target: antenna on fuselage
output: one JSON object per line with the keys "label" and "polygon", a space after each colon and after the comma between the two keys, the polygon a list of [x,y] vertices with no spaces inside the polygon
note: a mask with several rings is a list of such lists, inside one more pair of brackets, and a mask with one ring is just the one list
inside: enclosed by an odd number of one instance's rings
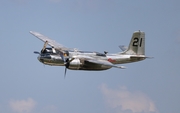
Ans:
{"label": "antenna on fuselage", "polygon": [[108,52],[106,51],[104,51],[105,56]]}

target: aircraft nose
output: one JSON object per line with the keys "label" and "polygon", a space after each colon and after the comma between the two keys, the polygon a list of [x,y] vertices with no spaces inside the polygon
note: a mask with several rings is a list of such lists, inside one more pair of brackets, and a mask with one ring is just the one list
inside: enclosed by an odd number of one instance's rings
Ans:
{"label": "aircraft nose", "polygon": [[51,56],[50,55],[42,56],[41,55],[36,58],[41,62],[43,62],[43,61],[48,59],[49,61],[51,58]]}
{"label": "aircraft nose", "polygon": [[38,56],[37,58],[40,62],[44,63],[44,58],[41,57],[43,56]]}
{"label": "aircraft nose", "polygon": [[41,60],[41,56],[38,56],[37,58],[40,62]]}

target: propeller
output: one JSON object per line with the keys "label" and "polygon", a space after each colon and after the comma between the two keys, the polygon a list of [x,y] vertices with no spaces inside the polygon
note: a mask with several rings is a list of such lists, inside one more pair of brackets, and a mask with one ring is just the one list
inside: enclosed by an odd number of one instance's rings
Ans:
{"label": "propeller", "polygon": [[46,48],[46,47],[48,43],[48,42],[47,40],[44,44],[43,49],[42,47],[41,53],[43,53]]}
{"label": "propeller", "polygon": [[70,62],[71,62],[76,58],[71,58],[71,60],[68,59],[70,58],[67,58],[65,64],[65,68],[64,79],[66,76],[67,68],[69,68]]}
{"label": "propeller", "polygon": [[42,55],[40,54],[43,53],[46,48],[46,47],[48,43],[48,42],[47,40],[44,44],[43,49],[42,47],[41,53],[37,51],[34,51],[35,55],[36,54]]}
{"label": "propeller", "polygon": [[36,51],[33,52],[36,54],[37,54],[41,55],[42,54]]}
{"label": "propeller", "polygon": [[70,62],[71,62],[76,58],[71,58],[68,56],[64,57],[63,53],[64,52],[60,51],[60,56],[63,61],[64,61],[65,68],[64,79],[66,76],[67,68],[69,68]]}
{"label": "propeller", "polygon": [[64,79],[66,76],[67,68],[69,67],[70,63],[67,62],[69,62],[69,58],[67,58],[65,64],[65,68]]}

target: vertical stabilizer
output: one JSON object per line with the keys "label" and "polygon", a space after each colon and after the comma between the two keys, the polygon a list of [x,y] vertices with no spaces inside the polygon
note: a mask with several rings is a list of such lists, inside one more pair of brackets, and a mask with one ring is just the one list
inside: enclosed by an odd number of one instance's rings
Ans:
{"label": "vertical stabilizer", "polygon": [[135,31],[133,34],[131,41],[128,48],[123,54],[136,55],[145,55],[145,33],[141,31]]}

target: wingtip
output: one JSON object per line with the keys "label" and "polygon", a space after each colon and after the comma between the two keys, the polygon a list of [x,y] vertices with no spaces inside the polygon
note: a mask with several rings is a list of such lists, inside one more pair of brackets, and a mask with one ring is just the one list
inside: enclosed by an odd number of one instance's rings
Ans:
{"label": "wingtip", "polygon": [[32,34],[38,33],[39,32],[33,31],[28,31]]}
{"label": "wingtip", "polygon": [[123,69],[127,69],[126,68],[125,66],[119,66],[119,68]]}
{"label": "wingtip", "polygon": [[32,34],[33,32],[34,31],[30,31],[28,32]]}

